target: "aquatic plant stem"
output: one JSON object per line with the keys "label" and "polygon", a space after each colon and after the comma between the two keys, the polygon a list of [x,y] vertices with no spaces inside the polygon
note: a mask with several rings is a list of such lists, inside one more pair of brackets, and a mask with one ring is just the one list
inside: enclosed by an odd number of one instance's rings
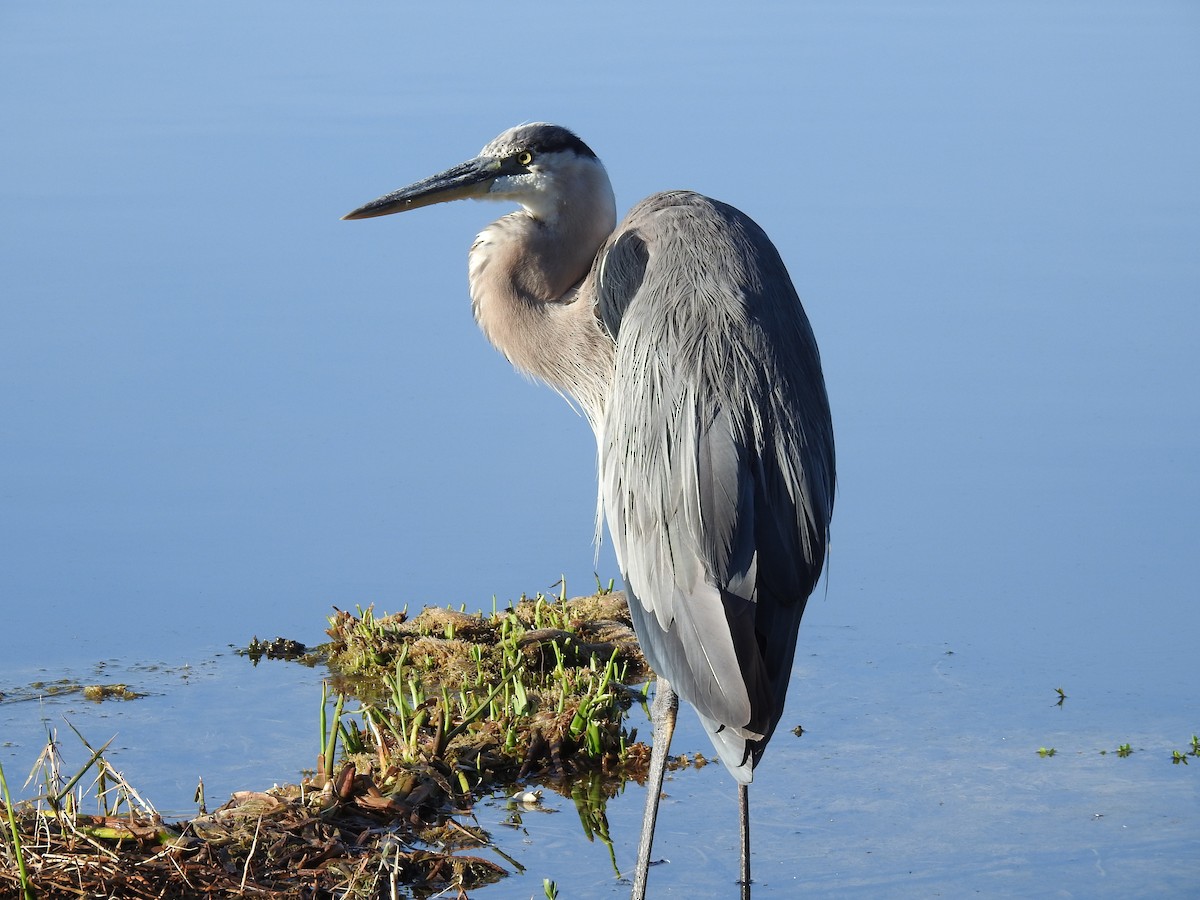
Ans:
{"label": "aquatic plant stem", "polygon": [[262,816],[260,815],[257,820],[255,829],[250,849],[248,854],[244,863],[242,877],[240,887],[240,891],[244,893],[249,875],[251,861],[257,849],[258,842],[262,823]]}
{"label": "aquatic plant stem", "polygon": [[461,722],[447,733],[445,737],[446,743],[464,732],[470,724],[480,717],[484,711],[488,709],[495,698],[518,672],[524,669],[524,663],[520,662],[501,676],[499,683],[475,708],[469,715],[464,716]]}
{"label": "aquatic plant stem", "polygon": [[17,824],[9,790],[2,766],[0,764],[0,787],[3,791],[3,797],[13,841],[14,854],[16,858],[22,891],[25,900],[34,900],[35,894],[33,887],[29,880],[22,848],[19,829]]}
{"label": "aquatic plant stem", "polygon": [[335,762],[334,756],[336,749],[338,730],[345,702],[345,693],[339,693],[335,706],[332,727],[326,731],[325,722],[325,703],[323,697],[322,710],[322,737],[326,742],[323,747],[323,773],[326,779],[332,779]]}
{"label": "aquatic plant stem", "polygon": [[74,725],[68,721],[68,725],[91,754],[87,763],[57,791],[52,790],[47,783],[47,800],[55,811],[59,811],[61,802],[64,797],[69,798],[70,793],[87,772],[102,756],[112,742],[116,739],[115,735],[107,741],[98,749],[93,749],[89,743]]}

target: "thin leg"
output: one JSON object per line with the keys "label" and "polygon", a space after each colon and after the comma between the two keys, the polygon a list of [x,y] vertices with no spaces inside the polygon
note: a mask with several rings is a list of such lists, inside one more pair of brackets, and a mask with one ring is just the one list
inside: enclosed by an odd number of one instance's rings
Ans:
{"label": "thin leg", "polygon": [[750,826],[748,802],[748,785],[744,783],[738,783],[739,813],[741,832],[741,900],[750,900],[751,894],[750,855]]}
{"label": "thin leg", "polygon": [[648,792],[633,885],[632,900],[644,900],[654,832],[665,769],[665,763],[674,729],[678,704],[678,697],[667,681],[660,677],[657,682],[655,698],[650,708],[653,725],[652,752],[648,781]]}

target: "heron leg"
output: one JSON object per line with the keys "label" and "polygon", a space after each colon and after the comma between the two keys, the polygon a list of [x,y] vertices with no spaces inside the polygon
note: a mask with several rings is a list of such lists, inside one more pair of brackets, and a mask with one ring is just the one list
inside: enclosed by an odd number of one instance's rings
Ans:
{"label": "heron leg", "polygon": [[739,814],[741,833],[741,900],[750,900],[751,895],[750,856],[750,829],[748,795],[748,785],[744,783],[738,783]]}
{"label": "heron leg", "polygon": [[650,709],[653,726],[652,751],[648,780],[648,791],[633,885],[632,900],[645,900],[648,870],[667,756],[675,724],[678,705],[678,696],[666,680],[660,677],[657,682],[655,698]]}

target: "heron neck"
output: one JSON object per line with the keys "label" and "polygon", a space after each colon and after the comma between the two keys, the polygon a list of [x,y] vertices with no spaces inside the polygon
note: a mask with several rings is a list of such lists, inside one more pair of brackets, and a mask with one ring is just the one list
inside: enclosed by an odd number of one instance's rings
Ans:
{"label": "heron neck", "polygon": [[476,320],[489,341],[518,369],[548,384],[578,404],[595,429],[602,415],[613,366],[614,346],[595,316],[591,285],[585,281],[604,235],[563,233],[561,223],[557,229],[520,211],[496,221],[481,233],[471,251],[469,265],[472,302]]}

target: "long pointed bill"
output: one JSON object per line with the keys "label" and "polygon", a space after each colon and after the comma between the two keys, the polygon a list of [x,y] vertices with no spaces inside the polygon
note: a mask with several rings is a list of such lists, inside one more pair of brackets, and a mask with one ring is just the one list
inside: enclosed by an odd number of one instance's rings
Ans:
{"label": "long pointed bill", "polygon": [[453,200],[486,195],[493,181],[499,176],[505,173],[502,161],[487,157],[478,157],[376,199],[343,216],[343,220],[355,220],[391,214]]}

